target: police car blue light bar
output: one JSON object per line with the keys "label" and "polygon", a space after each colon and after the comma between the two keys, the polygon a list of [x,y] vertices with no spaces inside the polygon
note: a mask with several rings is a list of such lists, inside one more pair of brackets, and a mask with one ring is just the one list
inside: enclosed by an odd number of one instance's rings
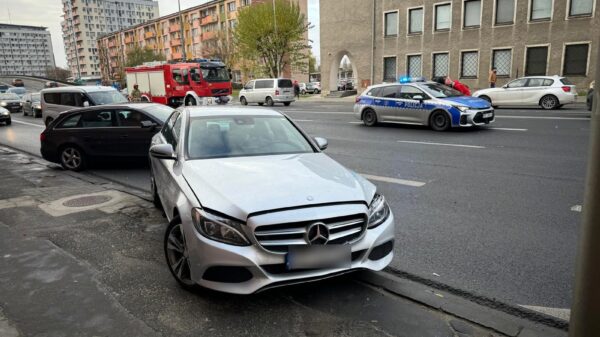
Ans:
{"label": "police car blue light bar", "polygon": [[401,84],[407,83],[424,82],[427,80],[423,77],[415,77],[405,76],[401,76],[399,79],[399,83],[403,83]]}

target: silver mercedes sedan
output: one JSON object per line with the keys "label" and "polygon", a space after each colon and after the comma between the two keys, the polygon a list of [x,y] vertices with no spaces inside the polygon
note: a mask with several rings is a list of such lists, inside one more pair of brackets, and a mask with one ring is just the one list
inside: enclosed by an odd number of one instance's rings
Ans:
{"label": "silver mercedes sedan", "polygon": [[229,293],[248,294],[272,287],[321,279],[359,269],[382,270],[393,259],[394,225],[393,215],[383,196],[376,191],[376,187],[358,174],[343,167],[322,152],[328,146],[324,138],[311,138],[287,117],[274,110],[237,107],[181,107],[174,112],[162,129],[153,139],[150,151],[152,179],[151,186],[157,207],[162,207],[170,223],[165,233],[164,246],[168,267],[175,278],[185,289],[200,286]]}

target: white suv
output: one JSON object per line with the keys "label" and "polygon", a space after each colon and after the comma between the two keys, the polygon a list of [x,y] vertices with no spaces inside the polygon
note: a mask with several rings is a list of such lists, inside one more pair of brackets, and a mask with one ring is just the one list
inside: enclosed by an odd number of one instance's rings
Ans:
{"label": "white suv", "polygon": [[531,76],[517,79],[499,88],[492,88],[476,91],[472,96],[488,100],[494,107],[501,106],[539,106],[547,110],[559,108],[566,104],[576,103],[577,91],[575,86],[569,79],[559,76]]}

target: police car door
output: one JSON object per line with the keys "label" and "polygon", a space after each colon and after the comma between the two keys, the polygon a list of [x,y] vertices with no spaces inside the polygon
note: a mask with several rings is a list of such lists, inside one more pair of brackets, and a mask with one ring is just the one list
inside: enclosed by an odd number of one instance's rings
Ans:
{"label": "police car door", "polygon": [[405,116],[402,102],[399,98],[400,85],[390,85],[382,88],[381,101],[378,105],[377,109],[378,115],[382,115],[384,120],[389,121],[395,121],[400,122],[405,121]]}
{"label": "police car door", "polygon": [[404,117],[403,121],[411,123],[423,123],[424,117],[426,115],[423,101],[413,98],[416,96],[420,96],[424,99],[428,99],[430,97],[420,89],[414,86],[410,85],[402,85],[399,91],[398,96],[402,103],[402,113]]}

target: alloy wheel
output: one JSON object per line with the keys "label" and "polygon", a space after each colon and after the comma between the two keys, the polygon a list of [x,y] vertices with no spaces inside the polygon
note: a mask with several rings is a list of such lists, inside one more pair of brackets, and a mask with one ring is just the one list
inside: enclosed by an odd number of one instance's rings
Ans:
{"label": "alloy wheel", "polygon": [[187,286],[191,286],[195,284],[191,279],[191,269],[190,269],[188,252],[181,224],[176,224],[171,226],[165,243],[165,250],[168,264],[171,271],[177,281]]}
{"label": "alloy wheel", "polygon": [[558,105],[557,100],[554,96],[550,96],[548,95],[549,96],[544,96],[541,101],[541,106],[545,109],[549,110],[553,109]]}
{"label": "alloy wheel", "polygon": [[81,152],[77,149],[73,147],[67,147],[62,151],[61,156],[61,162],[66,169],[73,170],[77,170],[81,169],[83,162],[83,156]]}
{"label": "alloy wheel", "polygon": [[363,120],[363,121],[366,126],[374,126],[377,122],[377,117],[374,111],[370,110],[368,110],[364,113]]}

